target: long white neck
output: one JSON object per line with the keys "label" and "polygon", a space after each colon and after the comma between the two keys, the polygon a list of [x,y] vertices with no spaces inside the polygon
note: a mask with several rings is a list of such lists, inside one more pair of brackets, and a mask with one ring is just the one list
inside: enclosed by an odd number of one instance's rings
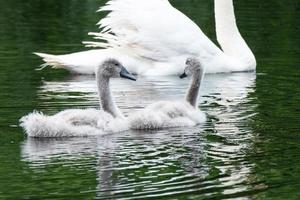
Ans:
{"label": "long white neck", "polygon": [[204,70],[201,66],[201,69],[197,71],[197,72],[193,74],[191,83],[186,96],[186,101],[192,105],[192,106],[196,108],[198,101],[198,97],[200,88],[204,74]]}
{"label": "long white neck", "polygon": [[256,61],[254,56],[251,50],[248,46],[243,38],[240,33],[237,26],[236,21],[234,10],[233,0],[215,0],[215,11],[216,29],[217,39],[223,50],[226,55],[236,58],[248,65],[256,65]]}
{"label": "long white neck", "polygon": [[104,76],[103,77],[101,73],[97,72],[96,76],[98,89],[98,93],[100,98],[100,105],[102,110],[106,112],[111,114],[112,116],[116,118],[119,117],[123,117],[122,115],[116,106],[115,106],[110,89],[110,78]]}

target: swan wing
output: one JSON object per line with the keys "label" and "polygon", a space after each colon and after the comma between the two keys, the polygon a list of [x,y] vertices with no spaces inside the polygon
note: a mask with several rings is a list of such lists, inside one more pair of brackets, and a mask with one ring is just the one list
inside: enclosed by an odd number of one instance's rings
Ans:
{"label": "swan wing", "polygon": [[214,43],[212,43],[195,23],[175,8],[166,0],[111,0],[103,7],[98,11],[108,11],[109,13],[106,17],[99,21],[99,26],[102,32],[96,33],[89,33],[100,42],[85,42],[86,45],[91,47],[114,48],[141,59],[157,62],[169,62],[174,58],[185,56],[197,56],[200,54],[207,57],[207,54],[214,54],[219,50]]}

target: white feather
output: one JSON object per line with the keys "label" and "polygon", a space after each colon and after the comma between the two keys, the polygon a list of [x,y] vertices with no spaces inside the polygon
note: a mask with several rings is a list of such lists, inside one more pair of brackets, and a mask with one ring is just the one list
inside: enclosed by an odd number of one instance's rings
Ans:
{"label": "white feather", "polygon": [[81,137],[97,135],[103,135],[105,134],[123,131],[128,129],[127,123],[122,119],[115,119],[109,114],[105,112],[99,110],[93,109],[79,110],[81,109],[69,109],[52,116],[48,116],[38,112],[34,112],[24,117],[20,120],[22,126],[26,132],[29,137]]}
{"label": "white feather", "polygon": [[85,109],[87,110],[74,109],[66,110],[52,116],[48,116],[38,112],[31,113],[20,119],[21,127],[23,127],[28,137],[50,138],[61,137],[81,137],[102,135],[121,132],[131,129],[138,130],[152,130],[176,127],[191,127],[206,121],[206,118],[204,113],[197,109],[196,109],[186,102],[183,101],[173,102],[164,101],[155,103],[135,113],[132,113],[128,118],[116,118],[105,112],[94,109]]}
{"label": "white feather", "polygon": [[205,114],[198,109],[196,109],[186,102],[182,101],[175,102],[169,101],[158,102],[153,104],[138,112],[133,115],[129,116],[129,125],[131,129],[140,130],[148,130],[168,128],[177,127],[192,127],[198,124],[205,122],[206,118]]}

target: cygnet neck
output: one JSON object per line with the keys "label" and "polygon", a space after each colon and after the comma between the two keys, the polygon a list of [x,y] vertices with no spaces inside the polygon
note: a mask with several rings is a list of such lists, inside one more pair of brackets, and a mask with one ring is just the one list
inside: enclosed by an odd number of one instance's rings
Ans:
{"label": "cygnet neck", "polygon": [[194,108],[196,108],[198,101],[198,97],[200,88],[204,73],[204,70],[201,66],[198,71],[197,69],[192,76],[191,84],[190,84],[186,97],[186,101],[191,104]]}
{"label": "cygnet neck", "polygon": [[111,114],[111,115],[116,118],[120,117],[124,117],[122,115],[116,106],[113,100],[113,99],[110,88],[110,77],[105,76],[98,70],[96,74],[97,84],[98,88],[98,92],[100,100],[100,106],[102,110],[106,112]]}

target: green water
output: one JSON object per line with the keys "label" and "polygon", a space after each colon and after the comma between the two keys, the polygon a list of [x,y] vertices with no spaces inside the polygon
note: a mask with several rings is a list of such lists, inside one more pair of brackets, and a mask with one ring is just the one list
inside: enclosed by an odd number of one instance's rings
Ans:
{"label": "green water", "polygon": [[[102,15],[94,11],[106,1],[94,0],[0,0],[0,199],[169,199],[300,199],[300,68],[300,23],[299,19],[300,3],[296,0],[279,1],[275,0],[262,1],[256,0],[235,1],[236,13],[238,24],[242,34],[255,54],[258,62],[257,73],[244,73],[216,75],[210,75],[205,78],[199,106],[208,116],[208,122],[199,127],[148,132],[128,132],[101,137],[62,139],[28,139],[18,125],[19,118],[35,109],[51,114],[70,108],[97,107],[98,101],[93,77],[85,76],[70,76],[66,71],[46,69],[42,71],[33,70],[42,62],[31,52],[40,51],[59,54],[85,50],[80,41],[90,39],[86,32],[98,30],[95,25]],[[188,82],[181,82],[174,77],[164,78],[143,78],[133,86],[131,82],[118,80],[112,84],[117,103],[126,114],[157,100],[183,97]],[[172,4],[193,19],[210,38],[214,39],[213,1],[173,0]]]}

